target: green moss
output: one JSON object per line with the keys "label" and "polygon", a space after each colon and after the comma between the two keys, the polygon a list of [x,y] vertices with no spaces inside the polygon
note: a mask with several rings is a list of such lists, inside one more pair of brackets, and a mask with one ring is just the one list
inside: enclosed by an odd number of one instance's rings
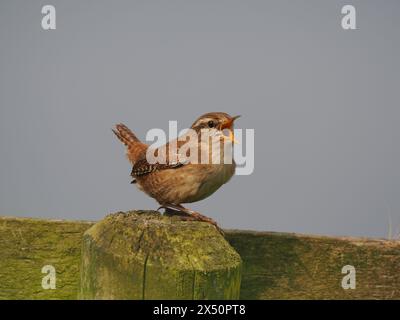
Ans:
{"label": "green moss", "polygon": [[[56,221],[16,218],[0,218],[0,299],[76,299],[77,289],[79,278],[79,263],[81,255],[81,241],[84,231],[92,224],[87,222],[74,222]],[[53,265],[56,270],[56,290],[42,288],[42,278],[47,275],[40,272],[45,265]]]}
{"label": "green moss", "polygon": [[214,227],[207,223],[182,221],[175,217],[162,216],[156,212],[129,212],[110,215],[89,229],[85,234],[84,239],[81,298],[94,299],[184,299],[203,298],[226,299],[239,297],[240,283],[240,270],[241,260],[239,256]]}
{"label": "green moss", "polygon": [[[321,237],[278,233],[232,231],[227,233],[227,239],[242,257],[243,263],[243,269],[240,299],[369,299],[373,298],[386,299],[400,299],[400,242],[394,241]],[[344,290],[341,285],[342,278],[346,275],[341,273],[342,267],[346,265],[353,265],[356,270],[356,290]]]}
{"label": "green moss", "polygon": [[[226,231],[226,239],[242,258],[242,276],[241,283],[228,278],[237,279],[236,269],[229,268],[224,272],[228,285],[221,285],[217,291],[224,290],[224,297],[233,297],[240,285],[240,299],[365,299],[400,299],[400,241],[333,238],[280,233],[241,231]],[[175,221],[162,218],[152,232],[160,236],[168,251],[158,257],[149,255],[146,263],[149,267],[143,282],[144,263],[138,265],[141,271],[127,273],[125,268],[130,266],[135,256],[142,261],[151,250],[152,233],[138,232],[133,228],[125,228],[124,232],[113,237],[99,229],[93,229],[100,244],[93,243],[91,236],[85,239],[85,250],[89,250],[94,262],[84,261],[92,269],[91,274],[95,275],[99,259],[114,271],[123,266],[118,273],[109,273],[108,277],[117,277],[116,281],[123,283],[135,282],[134,286],[121,286],[109,292],[111,299],[125,290],[124,295],[142,299],[148,287],[156,297],[157,290],[168,290],[173,287],[176,296],[184,298],[210,298],[214,296],[208,287],[221,282],[218,270],[222,270],[223,260],[210,254],[210,250],[225,248],[213,243],[220,235],[214,234],[211,226],[200,223],[202,232],[191,228],[198,223],[179,222],[178,225],[188,229],[187,239],[194,237],[199,244],[195,249],[184,241],[178,241],[175,235],[180,230],[171,228],[166,231],[163,225],[168,224],[175,225]],[[79,285],[79,275],[83,234],[94,223],[57,221],[3,217],[0,221],[0,299],[76,299]],[[341,286],[341,268],[348,264],[355,266],[357,273],[357,290],[343,290]],[[42,277],[41,268],[48,264],[54,265],[57,273],[57,290],[44,290],[41,286]],[[172,285],[159,286],[160,282],[166,283],[163,272],[165,268],[178,280]],[[114,254],[110,257],[106,251],[98,250],[109,241],[119,254],[117,262]],[[181,251],[187,252],[174,261],[171,257],[177,242]],[[128,255],[123,254],[128,237],[133,239]],[[209,265],[215,265],[213,276],[203,277]],[[91,278],[90,290],[97,291],[102,288]],[[171,261],[179,268],[165,267]],[[200,245],[206,240],[210,246]],[[149,223],[152,219],[150,215],[146,215]],[[208,257],[200,260],[198,255]]]}

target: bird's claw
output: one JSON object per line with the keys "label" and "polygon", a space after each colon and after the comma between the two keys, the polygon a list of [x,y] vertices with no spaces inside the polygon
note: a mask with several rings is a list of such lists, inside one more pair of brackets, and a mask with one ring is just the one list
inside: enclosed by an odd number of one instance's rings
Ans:
{"label": "bird's claw", "polygon": [[212,219],[197,212],[192,211],[191,214],[191,216],[195,219],[193,220],[199,221],[206,222],[214,226],[221,235],[224,236],[224,231],[218,226],[217,222]]}
{"label": "bird's claw", "polygon": [[221,235],[224,236],[224,232],[218,225],[214,220],[197,212],[181,207],[174,205],[171,206],[167,205],[162,205],[156,210],[158,211],[161,209],[165,209],[165,213],[164,214],[170,215],[174,215],[179,216],[181,220],[192,221],[197,221],[206,222],[214,226]]}

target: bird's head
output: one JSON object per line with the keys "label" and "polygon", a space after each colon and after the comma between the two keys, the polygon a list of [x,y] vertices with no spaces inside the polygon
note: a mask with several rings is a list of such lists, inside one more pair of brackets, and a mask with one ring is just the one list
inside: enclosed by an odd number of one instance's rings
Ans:
{"label": "bird's head", "polygon": [[[220,131],[223,135],[223,136],[232,141],[235,142],[233,131],[234,125],[234,121],[241,116],[235,116],[233,117],[226,113],[222,112],[210,112],[212,113],[207,113],[201,116],[192,124],[191,128],[197,132],[199,132],[203,129],[214,129]],[[226,131],[227,135],[224,135]]]}

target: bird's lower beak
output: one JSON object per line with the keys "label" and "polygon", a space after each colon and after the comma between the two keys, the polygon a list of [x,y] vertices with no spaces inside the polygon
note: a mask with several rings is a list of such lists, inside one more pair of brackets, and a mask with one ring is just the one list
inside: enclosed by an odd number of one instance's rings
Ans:
{"label": "bird's lower beak", "polygon": [[225,138],[233,142],[234,143],[238,144],[239,142],[234,138],[234,134],[233,129],[234,121],[240,117],[240,115],[233,117],[224,123],[223,122],[221,130],[228,130],[228,135],[224,135]]}

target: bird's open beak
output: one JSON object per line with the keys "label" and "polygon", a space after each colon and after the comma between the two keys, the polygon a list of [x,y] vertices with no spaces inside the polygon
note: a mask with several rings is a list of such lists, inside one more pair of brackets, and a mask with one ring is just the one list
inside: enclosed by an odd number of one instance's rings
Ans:
{"label": "bird's open beak", "polygon": [[240,115],[233,117],[221,125],[221,130],[223,130],[227,129],[229,133],[229,135],[224,137],[226,137],[226,138],[234,143],[239,143],[234,137],[233,127],[234,123],[234,121],[240,117]]}

